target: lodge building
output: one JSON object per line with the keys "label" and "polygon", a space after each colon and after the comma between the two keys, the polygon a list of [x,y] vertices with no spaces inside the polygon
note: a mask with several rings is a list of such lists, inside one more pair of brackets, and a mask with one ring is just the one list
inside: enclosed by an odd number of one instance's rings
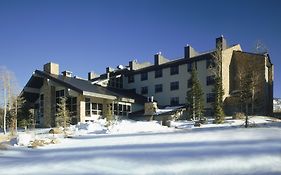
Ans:
{"label": "lodge building", "polygon": [[164,57],[161,53],[154,54],[154,64],[147,62],[143,63],[139,63],[135,60],[130,61],[127,66],[120,65],[115,69],[107,67],[105,73],[98,76],[90,71],[88,74],[88,79],[86,80],[77,77],[73,77],[71,71],[64,71],[59,75],[59,65],[54,63],[47,63],[44,67],[43,71],[36,70],[24,88],[23,93],[28,100],[34,104],[40,125],[53,125],[57,102],[59,97],[64,96],[68,96],[68,104],[72,117],[74,123],[79,122],[92,121],[102,116],[108,111],[112,111],[112,115],[127,116],[138,111],[142,111],[147,98],[153,96],[157,102],[159,107],[174,106],[186,106],[186,93],[191,86],[191,73],[192,65],[195,65],[200,83],[204,93],[205,116],[211,116],[213,112],[212,104],[214,100],[214,95],[213,91],[214,83],[214,77],[213,72],[209,70],[214,64],[213,60],[214,54],[219,48],[222,56],[222,80],[224,92],[224,110],[227,115],[230,115],[241,110],[237,93],[241,89],[239,75],[248,70],[247,66],[251,66],[251,71],[255,71],[257,75],[255,81],[256,88],[255,91],[253,114],[268,115],[272,115],[273,103],[273,66],[268,53],[254,53],[244,52],[239,44],[228,46],[225,37],[216,38],[215,47],[211,52],[199,53],[190,46],[184,47],[184,57],[172,60]]}

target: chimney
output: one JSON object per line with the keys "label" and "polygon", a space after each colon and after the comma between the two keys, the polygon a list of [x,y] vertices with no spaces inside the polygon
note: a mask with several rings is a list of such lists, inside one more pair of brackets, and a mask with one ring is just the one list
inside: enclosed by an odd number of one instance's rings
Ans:
{"label": "chimney", "polygon": [[216,38],[216,48],[222,50],[226,49],[227,48],[227,44],[226,40],[222,34],[219,38]]}
{"label": "chimney", "polygon": [[107,67],[106,69],[106,73],[109,73],[114,71],[114,69],[110,67]]}
{"label": "chimney", "polygon": [[129,63],[130,70],[136,70],[137,61],[135,60],[131,61]]}
{"label": "chimney", "polygon": [[66,70],[62,72],[62,75],[66,77],[72,77],[72,73],[73,72],[69,71]]}
{"label": "chimney", "polygon": [[165,57],[161,55],[161,52],[160,52],[154,55],[154,65],[160,65],[169,61],[169,60],[165,58]]}
{"label": "chimney", "polygon": [[88,72],[88,80],[90,81],[98,76],[96,73],[92,72]]}
{"label": "chimney", "polygon": [[44,72],[51,74],[58,75],[59,75],[59,65],[55,63],[50,62],[46,64],[45,64],[43,68]]}
{"label": "chimney", "polygon": [[184,48],[184,55],[185,53],[184,57],[187,58],[191,58],[198,55],[198,54],[195,50],[195,49],[188,45]]}

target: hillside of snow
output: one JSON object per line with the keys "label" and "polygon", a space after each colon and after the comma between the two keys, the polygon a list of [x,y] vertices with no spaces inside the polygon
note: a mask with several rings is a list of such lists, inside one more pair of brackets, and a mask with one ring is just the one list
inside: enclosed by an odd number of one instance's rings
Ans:
{"label": "hillside of snow", "polygon": [[54,137],[60,141],[56,144],[51,144],[33,149],[22,146],[9,146],[7,150],[0,150],[0,174],[7,175],[29,174],[33,175],[42,174],[154,174],[214,174],[218,175],[223,174],[262,174],[266,175],[275,174],[281,174],[281,121],[265,117],[255,117],[251,119],[251,128],[243,128],[243,120],[229,120],[224,124],[220,125],[208,124],[198,128],[193,126],[193,123],[186,121],[173,122],[171,128],[160,125],[157,121],[145,122],[138,122],[126,120],[117,122],[109,128],[104,126],[104,121],[100,121],[96,123],[81,124],[76,126],[71,127],[72,134],[70,138],[65,138],[61,135],[46,134],[47,129],[42,129],[34,131],[32,137],[53,139]]}

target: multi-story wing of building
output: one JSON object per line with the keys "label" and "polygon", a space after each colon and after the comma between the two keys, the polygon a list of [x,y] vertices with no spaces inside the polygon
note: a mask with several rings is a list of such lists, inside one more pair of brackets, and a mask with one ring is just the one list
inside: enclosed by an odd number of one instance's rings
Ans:
{"label": "multi-story wing of building", "polygon": [[49,63],[44,66],[44,71],[36,70],[27,84],[24,89],[24,94],[28,100],[35,104],[34,107],[38,112],[39,120],[46,125],[50,123],[46,120],[53,120],[56,106],[56,100],[61,96],[69,96],[69,106],[72,111],[74,122],[81,121],[81,122],[94,120],[104,114],[108,108],[116,115],[127,115],[130,113],[143,110],[144,107],[145,97],[154,97],[160,107],[171,106],[186,106],[186,94],[191,86],[191,75],[192,65],[195,65],[200,83],[204,93],[205,111],[205,115],[211,116],[213,112],[212,104],[214,101],[214,75],[211,69],[215,63],[213,60],[215,53],[219,51],[222,57],[222,83],[224,91],[224,109],[227,116],[245,109],[239,104],[239,96],[237,92],[241,91],[240,77],[248,71],[253,72],[255,85],[252,99],[254,103],[249,103],[252,114],[272,115],[273,85],[273,66],[268,53],[257,54],[253,53],[243,52],[239,44],[228,46],[225,39],[223,36],[216,39],[215,48],[211,51],[204,53],[198,53],[190,46],[184,47],[184,57],[177,59],[170,59],[166,58],[160,53],[154,55],[154,63],[139,63],[135,60],[129,62],[127,66],[119,66],[115,69],[107,67],[105,73],[99,76],[89,72],[87,80],[72,77],[70,72],[65,71],[60,75],[58,65],[53,63]]}

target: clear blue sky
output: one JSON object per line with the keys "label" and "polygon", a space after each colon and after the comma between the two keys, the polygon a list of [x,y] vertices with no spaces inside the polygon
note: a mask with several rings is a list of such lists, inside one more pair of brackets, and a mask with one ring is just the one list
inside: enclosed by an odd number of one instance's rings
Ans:
{"label": "clear blue sky", "polygon": [[66,69],[73,71],[75,75],[86,78],[89,71],[94,71],[102,74],[107,66],[115,67],[119,64],[127,65],[129,60],[136,59],[140,62],[145,61],[153,61],[153,55],[160,51],[168,58],[177,58],[183,56],[183,49],[186,44],[190,44],[199,52],[213,49],[215,45],[215,38],[223,34],[230,44],[240,43],[244,51],[253,51],[256,42],[261,41],[268,49],[275,68],[274,97],[281,97],[281,1],[275,0],[262,0],[210,1],[156,0],[149,0],[145,1],[133,0],[129,1],[121,0],[103,0],[99,1],[91,0],[38,0],[34,1],[22,0],[0,0],[0,65],[4,65],[15,73],[21,86],[24,86],[35,69],[42,69],[42,65],[50,61],[59,63],[61,71]]}

